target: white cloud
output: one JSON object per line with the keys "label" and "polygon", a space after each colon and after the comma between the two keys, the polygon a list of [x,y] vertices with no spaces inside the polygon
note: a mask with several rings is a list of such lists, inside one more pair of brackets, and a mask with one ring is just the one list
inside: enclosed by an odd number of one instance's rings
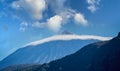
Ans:
{"label": "white cloud", "polygon": [[16,9],[23,9],[26,13],[26,10],[28,14],[29,12],[29,16],[30,14],[32,18],[40,20],[42,18],[42,14],[46,7],[46,5],[45,0],[17,0],[19,1],[15,1],[12,3],[12,7]]}
{"label": "white cloud", "polygon": [[19,31],[20,29],[21,32],[25,32],[27,27],[28,27],[28,23],[26,22],[22,22],[20,25]]}
{"label": "white cloud", "polygon": [[18,9],[20,8],[20,5],[16,3],[19,3],[17,2],[13,2],[12,5],[13,8]]}
{"label": "white cloud", "polygon": [[88,11],[89,9],[92,13],[96,11],[96,7],[93,5],[92,5],[88,7]]}
{"label": "white cloud", "polygon": [[57,15],[54,16],[49,19],[48,19],[47,23],[47,27],[51,30],[55,31],[55,32],[59,31],[60,27],[61,29],[63,18],[61,16]]}
{"label": "white cloud", "polygon": [[25,27],[21,27],[18,29],[22,32],[25,32],[26,28]]}
{"label": "white cloud", "polygon": [[98,6],[100,2],[100,0],[87,0],[87,3],[90,5],[87,7],[89,11],[90,10],[92,13],[95,12],[98,8]]}
{"label": "white cloud", "polygon": [[87,21],[88,22],[85,18],[84,15],[80,14],[82,13],[77,13],[74,15],[74,19],[77,24],[86,25],[87,25]]}
{"label": "white cloud", "polygon": [[[65,4],[67,0],[51,0],[53,1],[49,0],[16,0],[18,1],[14,1],[12,4],[12,9],[13,7],[16,11],[17,9],[17,12],[19,12],[23,11],[21,12],[25,14],[18,13],[21,15],[17,15],[21,17],[19,18],[24,18],[21,20],[28,22],[29,24],[29,26],[31,26],[35,28],[45,28],[46,24],[47,26],[47,28],[56,32],[60,30],[63,25],[68,23],[68,21],[71,21],[69,20],[74,19],[74,21],[78,24],[87,25],[87,21],[88,22],[82,14],[78,13],[74,10],[69,7],[68,8]],[[48,9],[49,7],[53,13],[54,11],[55,16],[51,17],[48,19],[46,19],[47,17],[43,17],[43,12]],[[49,15],[50,14],[45,12],[45,15],[48,15],[49,18]],[[23,30],[23,27],[22,28]]]}
{"label": "white cloud", "polygon": [[22,26],[23,26],[27,27],[28,25],[28,23],[27,22],[23,22],[19,25]]}
{"label": "white cloud", "polygon": [[32,26],[32,27],[43,28],[44,27],[44,23],[39,23],[41,22],[37,21],[33,23]]}

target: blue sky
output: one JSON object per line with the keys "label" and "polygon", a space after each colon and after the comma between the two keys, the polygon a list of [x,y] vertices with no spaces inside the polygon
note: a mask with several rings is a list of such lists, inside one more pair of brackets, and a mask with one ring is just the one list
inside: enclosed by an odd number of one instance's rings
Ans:
{"label": "blue sky", "polygon": [[93,35],[104,36],[113,37],[117,35],[117,34],[120,30],[120,5],[120,1],[118,0],[114,1],[116,0],[0,0],[0,45],[0,60],[7,56],[8,55],[15,50],[30,42],[45,38],[59,33],[62,31],[67,30],[76,34]]}

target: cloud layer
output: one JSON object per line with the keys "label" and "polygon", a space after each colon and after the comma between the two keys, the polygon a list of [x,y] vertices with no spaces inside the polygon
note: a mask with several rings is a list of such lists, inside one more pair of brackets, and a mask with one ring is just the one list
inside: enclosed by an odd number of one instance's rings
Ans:
{"label": "cloud layer", "polygon": [[92,35],[57,35],[50,37],[40,40],[29,43],[26,45],[24,46],[36,46],[36,45],[45,43],[50,41],[63,40],[71,40],[75,39],[84,40],[92,40],[90,39],[95,40],[106,41],[112,39],[112,37],[105,37]]}

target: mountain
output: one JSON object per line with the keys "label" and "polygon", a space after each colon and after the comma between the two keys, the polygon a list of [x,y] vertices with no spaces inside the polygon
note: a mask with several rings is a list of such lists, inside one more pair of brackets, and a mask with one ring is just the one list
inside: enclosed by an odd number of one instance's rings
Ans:
{"label": "mountain", "polygon": [[[21,71],[120,71],[120,66],[119,68],[120,64],[120,34],[119,32],[118,36],[108,41],[105,41],[93,43],[86,46],[81,49],[75,53],[67,56],[61,59],[53,61],[47,64],[39,65],[38,68],[33,68],[35,65],[33,65],[33,66],[21,69],[21,68],[17,70],[15,70],[14,71],[18,71],[18,70]],[[0,71],[13,71],[13,69],[16,67],[12,66],[14,67],[8,67]],[[32,69],[30,69],[31,67],[32,67]]]}
{"label": "mountain", "polygon": [[60,33],[60,34],[64,35],[68,35],[73,34],[72,32],[65,30]]}
{"label": "mountain", "polygon": [[66,34],[68,35],[63,34],[65,35],[57,35],[41,40],[37,40],[39,41],[32,42],[26,45],[22,48],[19,49],[4,59],[0,62],[0,69],[4,68],[11,65],[26,64],[40,64],[47,63],[54,60],[59,59],[65,56],[73,53],[77,51],[82,47],[90,43],[101,41],[108,40],[108,38],[101,37],[97,36],[83,35],[79,36],[81,35]]}
{"label": "mountain", "polygon": [[[90,44],[84,47],[74,54],[67,56],[66,57],[59,60],[54,61],[48,64],[46,64],[40,67],[41,71],[43,70],[41,69],[45,69],[47,71],[120,71],[120,66],[119,68],[120,64],[120,32],[119,35],[111,40],[109,41],[98,42],[96,43]],[[47,68],[45,67],[48,66]]]}

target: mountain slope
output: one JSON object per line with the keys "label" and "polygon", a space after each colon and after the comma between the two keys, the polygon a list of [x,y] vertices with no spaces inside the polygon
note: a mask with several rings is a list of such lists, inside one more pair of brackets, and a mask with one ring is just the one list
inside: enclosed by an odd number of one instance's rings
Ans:
{"label": "mountain slope", "polygon": [[10,55],[6,58],[0,62],[0,69],[11,65],[26,64],[39,64],[37,63],[41,64],[50,62],[50,61],[58,59],[70,54],[71,54],[77,51],[82,47],[90,43],[96,42],[99,41],[108,40],[108,38],[101,37],[97,36],[91,36],[85,35],[87,36],[70,35],[65,35],[66,34],[62,35],[57,35],[52,37],[37,41],[33,42],[32,42],[28,44],[23,48],[19,49],[12,54]]}
{"label": "mountain slope", "polygon": [[[119,35],[111,40],[109,41],[98,42],[96,43],[90,44],[84,47],[75,53],[71,55],[70,55],[58,60],[50,62],[49,64],[43,64],[43,65],[38,67],[37,70],[32,70],[37,68],[30,69],[27,68],[21,69],[18,70],[21,71],[30,71],[30,70],[33,71],[120,71],[120,66],[119,68],[120,64],[120,32]],[[13,71],[14,67],[14,66],[8,70],[9,71]],[[4,68],[2,71],[6,71]],[[6,68],[7,69],[10,67]],[[27,70],[25,69],[27,69],[29,70]],[[17,71],[16,69],[15,71]]]}
{"label": "mountain slope", "polygon": [[92,44],[89,45],[84,47],[80,50],[74,54],[71,55],[59,60],[52,62],[48,64],[49,67],[48,68],[44,68],[46,66],[44,65],[40,68],[43,69],[43,68],[46,69],[46,71],[120,71],[120,66],[119,68],[120,64],[120,32],[119,35],[113,39],[109,41],[101,42],[96,43]]}

